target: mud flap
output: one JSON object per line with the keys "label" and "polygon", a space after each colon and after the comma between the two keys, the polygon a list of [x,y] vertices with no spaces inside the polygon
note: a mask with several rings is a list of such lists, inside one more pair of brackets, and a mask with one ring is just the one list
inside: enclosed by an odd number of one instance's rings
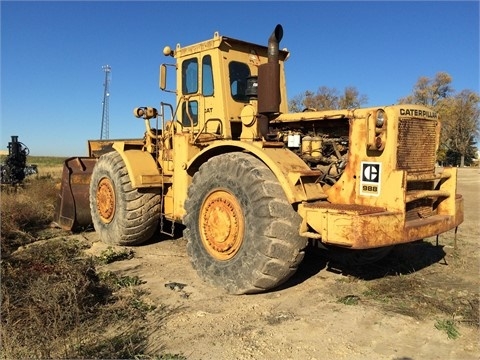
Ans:
{"label": "mud flap", "polygon": [[89,200],[89,187],[91,175],[97,160],[96,158],[80,157],[73,157],[65,160],[63,169],[61,185],[56,204],[54,222],[60,227],[66,230],[76,230],[87,227],[92,223]]}

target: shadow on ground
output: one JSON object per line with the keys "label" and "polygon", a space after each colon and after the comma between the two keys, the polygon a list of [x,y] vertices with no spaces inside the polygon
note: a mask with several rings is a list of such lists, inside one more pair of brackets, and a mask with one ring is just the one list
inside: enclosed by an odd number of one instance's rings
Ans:
{"label": "shadow on ground", "polygon": [[[305,256],[296,273],[285,283],[272,291],[277,291],[298,285],[318,274],[323,270],[368,281],[390,276],[411,274],[437,263],[448,265],[445,258],[446,254],[442,246],[422,241],[418,241],[413,243],[398,245],[385,250],[362,252],[344,249],[333,248],[326,250],[310,244],[306,249]],[[171,223],[166,222],[164,229],[168,234],[157,232],[145,245],[151,244],[167,240],[181,239],[184,226],[176,224],[172,229]]]}
{"label": "shadow on ground", "polygon": [[[306,249],[306,255],[297,272],[291,279],[284,284],[281,288],[287,288],[297,285],[314,276],[324,269],[331,272],[364,280],[373,280],[395,275],[404,275],[413,273],[437,263],[447,265],[445,258],[446,254],[442,246],[437,246],[427,242],[422,241],[409,244],[398,245],[384,252],[373,256],[370,252],[363,257],[351,251],[330,249],[328,250],[321,249],[310,246]],[[375,260],[375,256],[380,257]]]}
{"label": "shadow on ground", "polygon": [[183,237],[183,233],[185,226],[181,224],[173,223],[167,220],[164,220],[164,223],[157,229],[152,237],[147,241],[140,245],[149,245],[167,240],[177,240]]}

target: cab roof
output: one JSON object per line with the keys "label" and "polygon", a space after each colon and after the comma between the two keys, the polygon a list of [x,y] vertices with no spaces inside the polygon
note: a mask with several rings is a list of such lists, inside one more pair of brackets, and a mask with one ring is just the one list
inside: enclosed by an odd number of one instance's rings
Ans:
{"label": "cab roof", "polygon": [[[269,47],[237,39],[225,36],[220,36],[218,32],[215,32],[213,38],[194,44],[183,47],[178,43],[173,53],[174,58],[179,58],[192,55],[193,54],[218,48],[225,46],[232,49],[236,49],[240,51],[249,51],[254,50],[261,56],[266,56]],[[279,50],[279,59],[284,62],[290,53],[286,50]]]}

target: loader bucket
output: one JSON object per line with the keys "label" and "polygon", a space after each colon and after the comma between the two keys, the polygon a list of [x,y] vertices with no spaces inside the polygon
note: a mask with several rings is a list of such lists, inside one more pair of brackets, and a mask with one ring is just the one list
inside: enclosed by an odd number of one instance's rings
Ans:
{"label": "loader bucket", "polygon": [[92,223],[89,201],[89,185],[92,172],[97,159],[85,157],[74,157],[67,159],[64,163],[61,185],[57,200],[55,212],[55,223],[60,227],[66,230],[76,230],[86,227]]}

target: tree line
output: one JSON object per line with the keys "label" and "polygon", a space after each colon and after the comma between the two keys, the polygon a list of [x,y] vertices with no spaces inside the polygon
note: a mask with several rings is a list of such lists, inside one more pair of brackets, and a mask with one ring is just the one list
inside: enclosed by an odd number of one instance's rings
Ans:
{"label": "tree line", "polygon": [[[480,136],[480,95],[471,90],[466,89],[456,92],[452,86],[452,78],[447,72],[439,72],[432,78],[420,76],[413,87],[412,93],[397,100],[397,104],[417,104],[427,106],[439,114],[442,124],[440,138],[440,145],[437,155],[438,162],[447,165],[460,166],[471,165],[477,157],[476,139]],[[289,110],[293,112],[299,112],[307,109],[326,110],[352,108],[360,107],[368,102],[368,97],[352,86],[347,87],[341,92],[334,88],[321,86],[315,92],[308,90],[292,98],[289,102]]]}

